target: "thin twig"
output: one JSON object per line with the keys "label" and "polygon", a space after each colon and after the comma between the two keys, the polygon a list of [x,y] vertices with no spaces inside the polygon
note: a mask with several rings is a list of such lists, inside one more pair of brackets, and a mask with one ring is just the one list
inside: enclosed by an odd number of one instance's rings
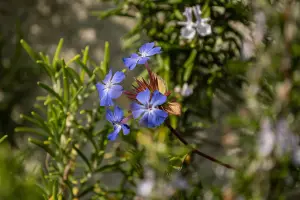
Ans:
{"label": "thin twig", "polygon": [[[192,152],[197,154],[211,161],[219,164],[227,168],[234,169],[235,169],[234,167],[228,164],[222,162],[213,157],[206,154],[202,152],[197,149],[193,148],[193,151]],[[190,144],[180,135],[178,131],[177,131],[170,125],[168,121],[165,122],[166,125],[170,130],[183,144],[188,145]]]}

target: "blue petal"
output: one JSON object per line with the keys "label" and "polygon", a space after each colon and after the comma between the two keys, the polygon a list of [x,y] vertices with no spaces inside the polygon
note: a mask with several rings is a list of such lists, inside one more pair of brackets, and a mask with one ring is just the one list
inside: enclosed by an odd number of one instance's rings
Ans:
{"label": "blue petal", "polygon": [[112,99],[109,94],[105,94],[101,97],[100,102],[100,106],[111,106],[115,104],[113,102]]}
{"label": "blue petal", "polygon": [[113,99],[115,99],[121,96],[121,95],[123,91],[123,87],[120,85],[115,85],[111,86],[111,87],[108,92],[110,97]]}
{"label": "blue petal", "polygon": [[119,71],[117,71],[114,75],[112,79],[111,78],[111,83],[115,84],[116,83],[120,83],[125,78],[125,74],[123,72]]}
{"label": "blue petal", "polygon": [[154,42],[150,42],[152,43],[147,43],[143,45],[139,48],[139,52],[140,54],[144,54],[150,51],[154,46]]}
{"label": "blue petal", "polygon": [[141,57],[137,64],[144,64],[151,58],[148,57]]}
{"label": "blue petal", "polygon": [[161,53],[161,47],[156,47],[147,52],[147,56],[153,56],[153,55]]}
{"label": "blue petal", "polygon": [[152,123],[152,117],[153,117],[151,113],[149,112],[145,112],[145,113],[142,117],[139,122],[142,126],[147,126],[148,128],[152,128],[156,126]]}
{"label": "blue petal", "polygon": [[168,113],[160,109],[154,109],[156,110],[152,110],[153,115],[151,119],[149,119],[149,121],[151,120],[151,124],[155,125],[153,126],[158,126],[162,124],[168,116]]}
{"label": "blue petal", "polygon": [[161,105],[166,102],[167,98],[167,97],[159,92],[160,91],[155,90],[153,93],[153,95],[151,99],[150,104],[154,107],[159,106],[157,105]]}
{"label": "blue petal", "polygon": [[128,70],[133,70],[136,66],[140,58],[137,54],[132,54],[131,57],[127,58],[123,58],[124,65],[128,68],[130,69]]}
{"label": "blue petal", "polygon": [[149,89],[147,89],[137,94],[136,99],[141,103],[144,105],[148,105],[149,103],[150,97],[150,93]]}
{"label": "blue petal", "polygon": [[121,127],[120,125],[115,125],[114,127],[114,131],[108,135],[108,139],[113,141],[114,140],[117,138],[119,131],[120,133]]}
{"label": "blue petal", "polygon": [[105,87],[103,84],[99,83],[97,83],[96,86],[99,96],[99,98],[104,95],[104,91]]}
{"label": "blue petal", "polygon": [[109,109],[107,109],[106,112],[106,118],[109,122],[113,123],[114,121],[114,116],[111,110]]}
{"label": "blue petal", "polygon": [[112,74],[112,70],[109,70],[109,72],[105,77],[103,81],[103,83],[107,84],[108,83],[111,81]]}
{"label": "blue petal", "polygon": [[130,129],[128,125],[127,124],[123,124],[121,125],[122,127],[123,133],[124,135],[128,135],[130,131]]}
{"label": "blue petal", "polygon": [[121,120],[122,120],[124,115],[123,112],[123,111],[120,107],[116,106],[114,112],[114,118],[115,122],[121,122]]}
{"label": "blue petal", "polygon": [[138,119],[136,118],[140,117],[140,115],[146,111],[144,106],[137,103],[133,103],[131,104],[131,108],[132,114],[134,119]]}

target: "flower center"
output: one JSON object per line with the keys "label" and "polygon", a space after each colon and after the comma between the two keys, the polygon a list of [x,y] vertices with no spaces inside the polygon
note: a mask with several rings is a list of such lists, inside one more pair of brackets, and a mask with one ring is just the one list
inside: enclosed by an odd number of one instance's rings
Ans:
{"label": "flower center", "polygon": [[106,89],[109,89],[114,85],[110,82],[108,82],[105,86]]}
{"label": "flower center", "polygon": [[147,55],[147,53],[145,52],[141,52],[141,57],[146,57]]}
{"label": "flower center", "polygon": [[146,106],[147,110],[152,111],[154,109],[152,105],[149,104]]}

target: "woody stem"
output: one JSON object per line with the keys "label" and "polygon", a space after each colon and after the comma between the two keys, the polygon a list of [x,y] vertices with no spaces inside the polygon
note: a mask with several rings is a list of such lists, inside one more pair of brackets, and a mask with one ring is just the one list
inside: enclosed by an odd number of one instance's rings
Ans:
{"label": "woody stem", "polygon": [[[211,161],[219,164],[227,168],[234,169],[235,169],[234,167],[228,164],[224,163],[221,161],[217,160],[217,159],[202,152],[197,149],[193,148],[192,153],[195,153]],[[174,135],[184,144],[186,145],[190,145],[189,144],[180,134],[180,133],[171,126],[167,120],[165,123],[166,125],[172,133]]]}

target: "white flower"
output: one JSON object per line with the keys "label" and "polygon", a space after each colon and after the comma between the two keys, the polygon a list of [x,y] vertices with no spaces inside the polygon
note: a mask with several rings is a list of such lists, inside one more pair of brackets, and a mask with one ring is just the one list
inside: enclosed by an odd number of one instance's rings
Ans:
{"label": "white flower", "polygon": [[183,87],[182,85],[182,89],[180,86],[176,86],[174,90],[176,93],[180,93],[182,96],[186,97],[191,95],[192,93],[193,95],[193,86],[187,84],[187,83],[184,83]]}
{"label": "white flower", "polygon": [[[181,36],[186,39],[192,39],[196,35],[196,31],[200,36],[206,36],[210,34],[211,34],[212,30],[211,31],[211,27],[207,22],[210,20],[207,18],[201,18],[201,12],[200,7],[198,4],[197,6],[185,8],[185,12],[182,14],[186,16],[187,20],[188,21],[182,22],[178,22],[178,24],[183,26],[185,26],[181,28]],[[194,13],[196,20],[196,22],[193,22],[192,15]]]}
{"label": "white flower", "polygon": [[262,157],[266,157],[270,155],[274,147],[275,141],[275,136],[271,128],[271,124],[269,119],[264,119],[261,124],[261,129],[259,134],[258,149],[258,154]]}
{"label": "white flower", "polygon": [[186,97],[191,95],[193,92],[193,87],[188,85],[189,84],[185,83],[184,84],[181,91],[181,95]]}
{"label": "white flower", "polygon": [[151,193],[154,186],[154,181],[151,179],[146,179],[142,181],[138,184],[137,191],[138,195],[145,197],[149,196]]}
{"label": "white flower", "polygon": [[194,14],[197,20],[196,23],[196,27],[195,27],[199,35],[203,36],[207,36],[207,35],[211,34],[212,30],[211,31],[211,26],[207,23],[209,20],[209,18],[201,18],[201,15],[202,13],[199,5],[198,5],[194,7],[193,8]]}
{"label": "white flower", "polygon": [[147,197],[150,196],[154,187],[154,173],[153,171],[148,169],[149,170],[145,170],[145,179],[141,181],[138,185],[137,190],[137,194],[143,197]]}
{"label": "white flower", "polygon": [[297,148],[298,144],[299,138],[290,131],[287,120],[283,119],[281,119],[277,122],[276,127],[276,156],[281,157],[290,153],[291,153]]}

